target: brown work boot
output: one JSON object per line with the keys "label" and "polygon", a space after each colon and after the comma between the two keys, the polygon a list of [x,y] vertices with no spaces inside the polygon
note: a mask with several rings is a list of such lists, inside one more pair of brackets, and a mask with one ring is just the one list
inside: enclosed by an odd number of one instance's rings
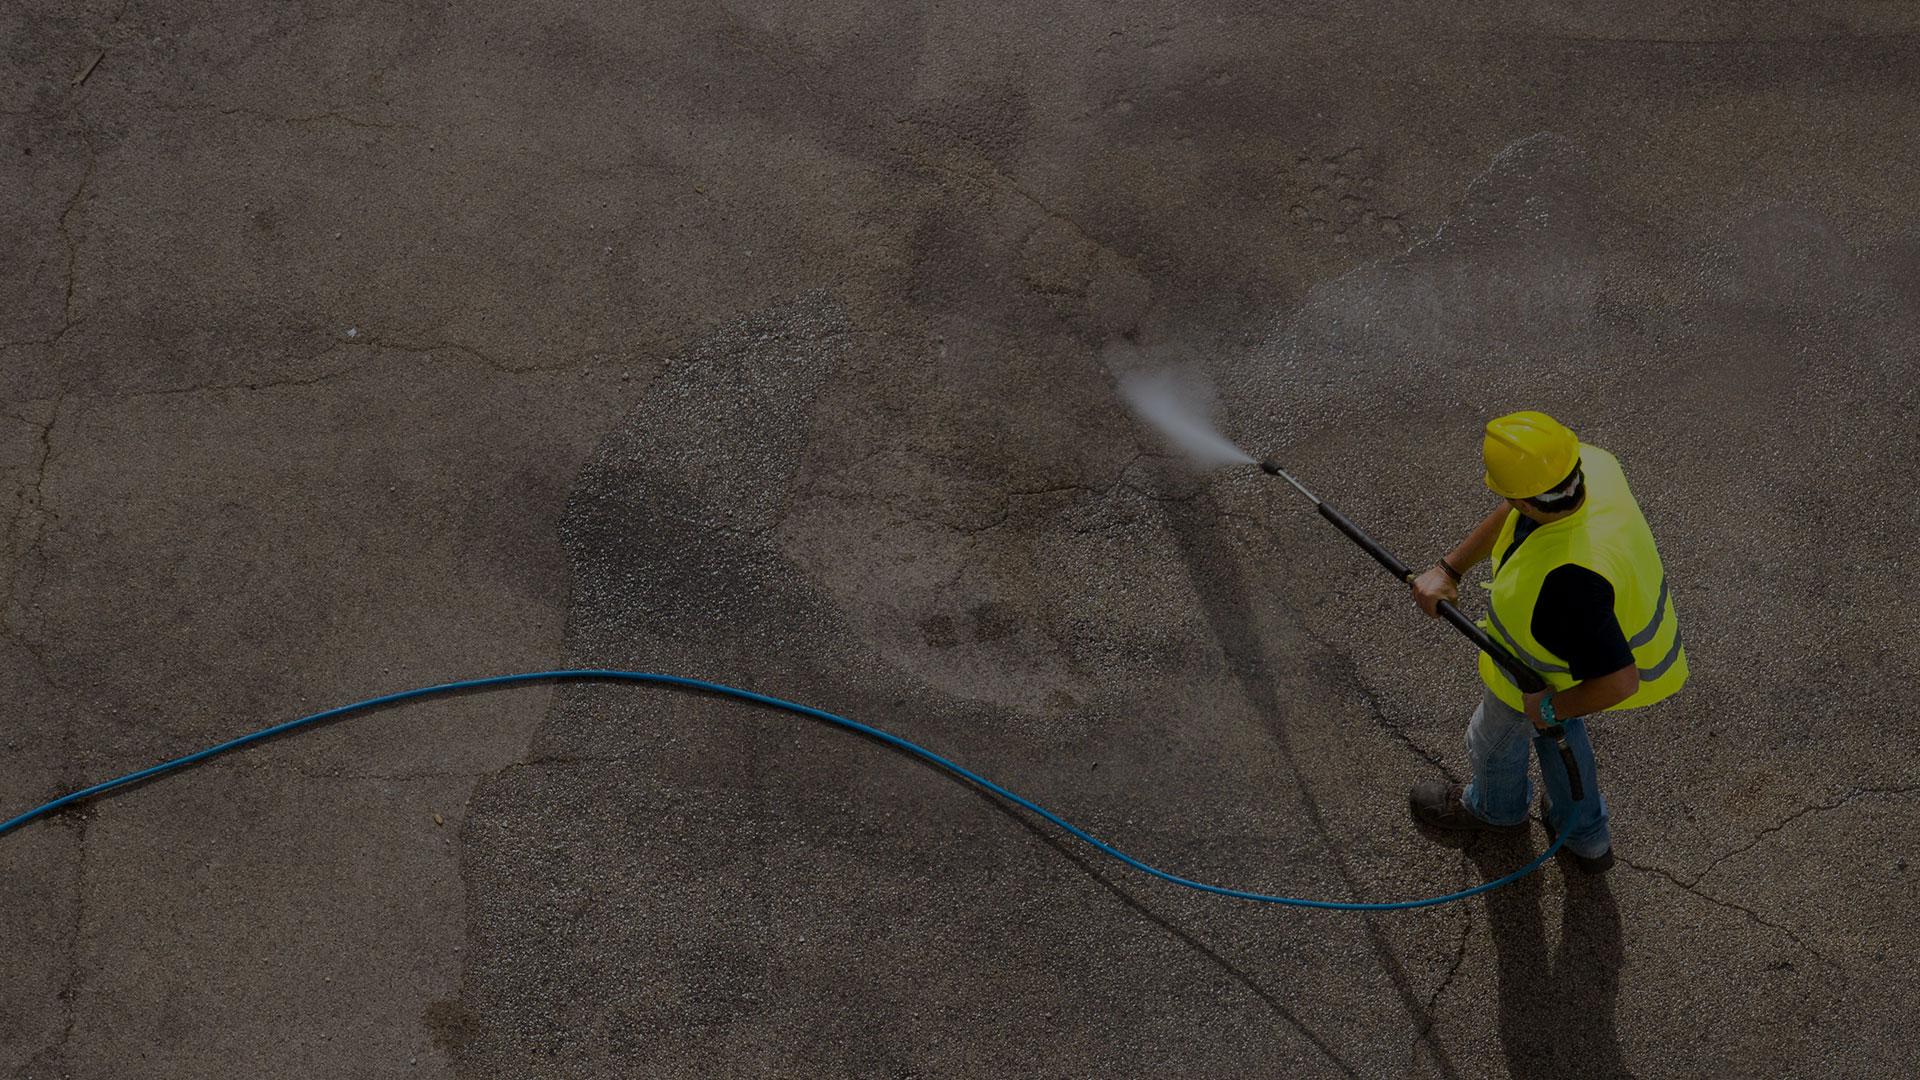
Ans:
{"label": "brown work boot", "polygon": [[1410,810],[1416,821],[1434,828],[1453,831],[1480,831],[1501,834],[1511,834],[1524,831],[1529,823],[1524,821],[1513,825],[1497,825],[1484,821],[1464,806],[1463,799],[1464,786],[1440,780],[1427,780],[1415,785],[1409,795]]}

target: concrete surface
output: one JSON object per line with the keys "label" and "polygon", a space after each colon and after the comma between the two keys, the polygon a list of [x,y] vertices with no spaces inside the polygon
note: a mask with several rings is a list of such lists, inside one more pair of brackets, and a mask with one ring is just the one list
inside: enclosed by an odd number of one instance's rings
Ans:
{"label": "concrete surface", "polygon": [[89,803],[0,838],[0,1074],[12,1077],[1221,1076],[1901,1076],[1920,1071],[1915,960],[1912,530],[1920,205],[1920,18],[1905,5],[1419,3],[1173,4],[222,5],[118,0],[8,7],[0,86],[0,488],[6,519],[0,815],[327,706],[454,678],[593,663],[705,676],[840,711],[946,753],[1156,865],[1211,882],[1324,898],[1407,898],[1463,887],[1521,864],[1546,841],[1438,845],[1406,821],[1405,788],[1463,765],[1471,656],[1285,489],[1249,470],[1194,474],[1123,410],[1114,375],[1174,363],[1211,379],[1227,433],[1295,471],[1410,561],[1433,558],[1484,513],[1476,429],[1498,412],[1540,406],[1622,457],[1670,567],[1695,674],[1684,696],[1594,725],[1621,865],[1600,881],[1554,866],[1500,893],[1435,909],[1373,916],[1265,908],[1178,890],[1117,865],[895,751],[791,716],[670,690],[575,683],[460,696],[344,719]]}

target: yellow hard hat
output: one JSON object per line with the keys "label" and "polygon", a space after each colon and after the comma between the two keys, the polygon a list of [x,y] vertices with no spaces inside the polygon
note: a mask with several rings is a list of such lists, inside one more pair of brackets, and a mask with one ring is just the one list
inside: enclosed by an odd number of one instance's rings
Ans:
{"label": "yellow hard hat", "polygon": [[1486,467],[1485,483],[1494,492],[1508,498],[1520,499],[1531,498],[1552,490],[1572,473],[1578,461],[1579,443],[1574,433],[1546,414],[1535,411],[1520,411],[1488,421],[1483,442],[1483,455]]}

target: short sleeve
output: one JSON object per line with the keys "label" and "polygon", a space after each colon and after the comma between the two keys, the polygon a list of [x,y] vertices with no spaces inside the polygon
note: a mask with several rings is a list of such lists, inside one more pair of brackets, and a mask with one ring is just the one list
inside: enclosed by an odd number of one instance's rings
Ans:
{"label": "short sleeve", "polygon": [[1614,591],[1607,579],[1584,567],[1568,564],[1555,568],[1546,576],[1532,617],[1531,630],[1536,640],[1566,661],[1574,678],[1582,681],[1611,673],[1634,662],[1633,654],[1613,612]]}

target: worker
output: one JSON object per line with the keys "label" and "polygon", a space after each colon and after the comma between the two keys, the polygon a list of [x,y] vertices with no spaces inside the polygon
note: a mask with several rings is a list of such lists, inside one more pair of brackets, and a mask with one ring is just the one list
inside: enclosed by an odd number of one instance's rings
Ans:
{"label": "worker", "polygon": [[[1682,686],[1689,672],[1669,583],[1647,523],[1613,454],[1579,441],[1574,433],[1544,413],[1524,410],[1488,422],[1482,446],[1488,488],[1506,499],[1457,546],[1412,582],[1415,601],[1431,617],[1441,600],[1457,601],[1457,587],[1473,566],[1492,555],[1489,612],[1478,624],[1547,682],[1547,690],[1524,694],[1509,671],[1482,652],[1478,669],[1486,691],[1468,726],[1467,742],[1472,778],[1465,786],[1431,779],[1412,788],[1409,805],[1416,820],[1443,830],[1511,832],[1525,829],[1532,800],[1527,735],[1537,749],[1546,796],[1543,817],[1550,835],[1566,832],[1565,850],[1587,873],[1603,873],[1613,865],[1609,810],[1598,786],[1586,716],[1645,706],[1670,696]],[[1574,803],[1557,744],[1544,733],[1561,724],[1579,770],[1586,798]]]}

